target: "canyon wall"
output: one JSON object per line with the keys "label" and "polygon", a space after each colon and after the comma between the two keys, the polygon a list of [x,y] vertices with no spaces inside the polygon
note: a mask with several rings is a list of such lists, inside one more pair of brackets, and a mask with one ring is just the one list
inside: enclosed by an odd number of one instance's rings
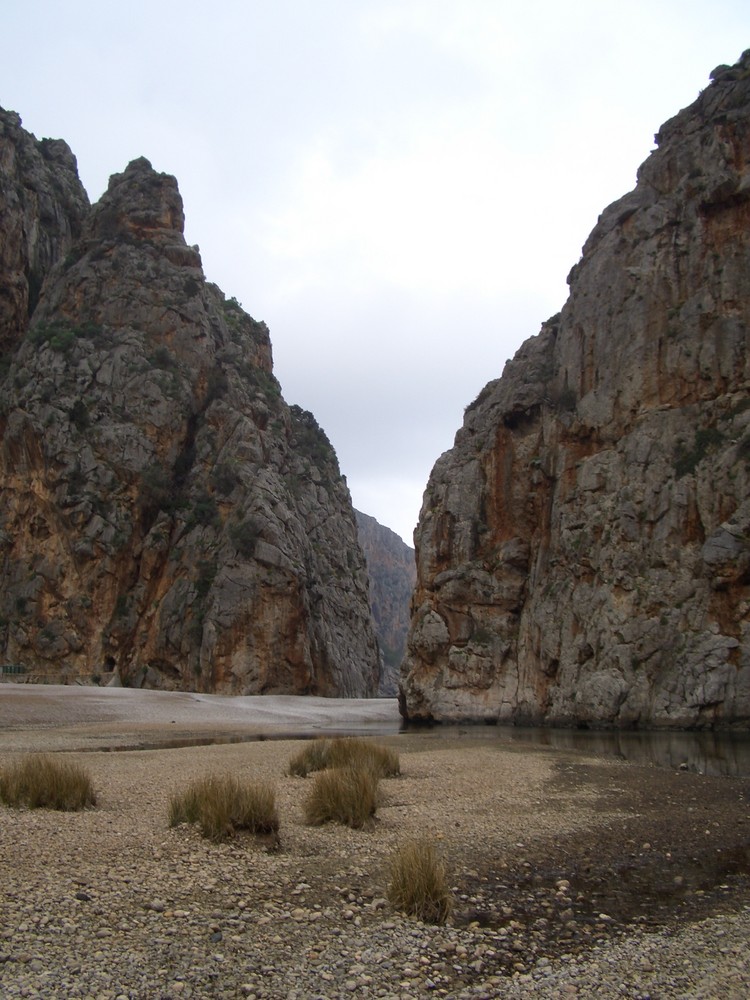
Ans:
{"label": "canyon wall", "polygon": [[349,492],[330,443],[311,414],[285,402],[273,373],[269,330],[204,278],[199,250],[185,243],[183,206],[176,181],[140,158],[111,179],[106,194],[90,209],[71,152],[63,142],[34,139],[13,113],[0,112],[0,223],[3,235],[0,280],[0,321],[4,353],[0,397],[0,663],[33,679],[92,681],[242,694],[275,693],[364,696],[376,693],[379,656],[368,601],[368,581]]}
{"label": "canyon wall", "polygon": [[395,697],[398,690],[399,669],[405,653],[409,622],[410,601],[416,578],[414,550],[404,543],[400,536],[370,516],[355,510],[359,538],[366,561],[370,585],[370,604],[381,656],[380,696]]}
{"label": "canyon wall", "polygon": [[408,645],[400,682],[401,711],[407,718],[607,726],[748,726],[750,714],[750,50],[734,67],[719,67],[697,100],[663,126],[656,137],[657,148],[639,169],[636,189],[604,210],[569,276],[570,295],[561,313],[545,323],[468,408],[452,449],[439,459],[430,478],[415,537],[418,572]]}

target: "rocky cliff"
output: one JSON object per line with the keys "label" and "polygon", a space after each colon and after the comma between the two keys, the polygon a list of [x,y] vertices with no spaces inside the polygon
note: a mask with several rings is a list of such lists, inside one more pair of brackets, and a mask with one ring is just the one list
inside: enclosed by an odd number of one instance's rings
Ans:
{"label": "rocky cliff", "polygon": [[0,354],[7,368],[9,357],[28,325],[29,318],[37,303],[43,282],[52,267],[79,236],[89,208],[88,198],[78,178],[76,160],[67,144],[60,140],[44,139],[38,142],[22,129],[19,115],[0,110],[0,287]]}
{"label": "rocky cliff", "polygon": [[410,600],[416,579],[415,551],[405,544],[401,537],[369,515],[355,511],[359,539],[366,561],[369,579],[370,605],[381,655],[381,670],[379,694],[384,697],[393,697],[397,695],[399,668],[405,654],[408,629]]}
{"label": "rocky cliff", "polygon": [[438,460],[428,485],[416,535],[418,578],[399,698],[406,717],[624,726],[747,726],[750,713],[750,50],[735,67],[719,67],[698,100],[660,128],[656,149],[639,170],[636,188],[603,212],[569,277],[570,296],[561,313],[544,324],[469,407],[453,448]]}
{"label": "rocky cliff", "polygon": [[281,693],[365,696],[376,692],[379,658],[368,603],[367,578],[350,497],[332,448],[311,414],[285,403],[274,375],[268,329],[204,278],[199,251],[183,240],[183,205],[174,178],[157,172],[142,158],[111,179],[107,192],[91,210],[77,177],[75,159],[63,143],[37,140],[22,129],[16,114],[0,113],[2,264],[0,295],[5,374],[0,391],[0,541],[2,564],[0,655],[4,661],[51,680],[119,677],[124,684],[237,693]]}

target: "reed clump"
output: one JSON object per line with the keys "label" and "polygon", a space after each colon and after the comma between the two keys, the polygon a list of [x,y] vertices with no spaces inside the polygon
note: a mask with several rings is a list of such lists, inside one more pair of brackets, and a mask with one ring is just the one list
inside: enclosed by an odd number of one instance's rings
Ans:
{"label": "reed clump", "polygon": [[289,774],[305,777],[313,772],[329,769],[339,769],[351,767],[370,770],[377,778],[394,777],[400,775],[400,760],[397,752],[385,746],[357,737],[345,738],[319,738],[308,742],[289,762]]}
{"label": "reed clump", "polygon": [[62,811],[79,811],[96,804],[96,796],[90,776],[86,769],[73,761],[44,754],[31,754],[4,768],[0,773],[0,802],[13,807],[45,808]]}
{"label": "reed clump", "polygon": [[240,831],[263,835],[278,835],[279,821],[274,789],[266,782],[243,783],[234,775],[209,775],[195,780],[184,790],[171,796],[169,810],[169,826],[173,827],[182,823],[197,824],[203,836],[216,842],[228,839]]}
{"label": "reed clump", "polygon": [[452,895],[448,883],[445,865],[433,844],[424,838],[404,843],[392,856],[390,868],[390,882],[387,894],[392,905],[399,911],[428,923],[444,924],[452,910]]}
{"label": "reed clump", "polygon": [[378,777],[369,769],[353,766],[325,768],[316,775],[313,785],[304,803],[305,820],[308,825],[319,826],[329,822],[335,822],[356,829],[362,828],[371,821],[377,811],[378,797]]}

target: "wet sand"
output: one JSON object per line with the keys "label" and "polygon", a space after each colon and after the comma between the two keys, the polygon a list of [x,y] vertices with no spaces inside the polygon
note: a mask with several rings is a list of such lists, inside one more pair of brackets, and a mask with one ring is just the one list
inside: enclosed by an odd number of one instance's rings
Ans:
{"label": "wet sand", "polygon": [[242,740],[257,737],[293,738],[346,731],[376,734],[398,731],[399,717],[396,699],[337,699],[285,696],[228,696],[122,688],[2,683],[0,687],[0,750],[38,750],[118,749],[174,745],[200,739]]}

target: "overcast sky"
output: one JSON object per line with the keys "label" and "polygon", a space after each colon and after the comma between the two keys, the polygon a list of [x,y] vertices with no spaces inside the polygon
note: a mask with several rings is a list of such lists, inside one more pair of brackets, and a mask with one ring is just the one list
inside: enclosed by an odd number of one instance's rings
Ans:
{"label": "overcast sky", "polygon": [[750,43],[749,0],[525,0],[132,0],[127,5],[88,0],[8,0],[3,4],[0,106],[17,111],[36,137],[64,137],[78,158],[79,174],[93,202],[105,190],[109,176],[140,155],[177,177],[185,205],[187,241],[200,244],[206,276],[270,327],[276,370],[286,401],[311,409],[335,446],[356,507],[397,531],[410,544],[431,466],[452,443],[466,406],[544,320],[561,309],[567,295],[566,277],[603,207],[629,190],[661,124],[695,99],[717,63],[733,63]]}

